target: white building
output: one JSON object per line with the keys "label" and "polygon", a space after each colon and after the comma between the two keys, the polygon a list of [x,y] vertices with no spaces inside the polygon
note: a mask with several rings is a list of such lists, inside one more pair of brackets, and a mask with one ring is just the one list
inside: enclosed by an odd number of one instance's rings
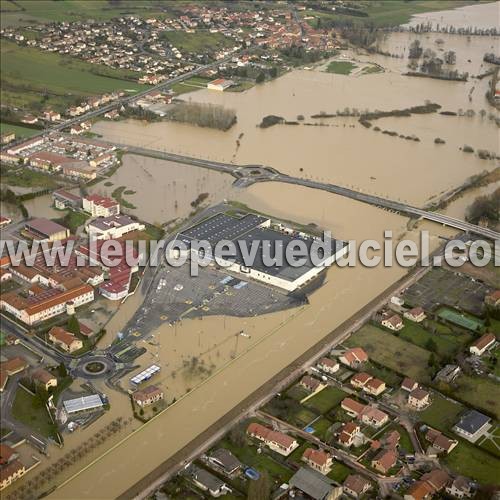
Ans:
{"label": "white building", "polygon": [[87,196],[82,199],[82,206],[83,210],[89,213],[94,217],[108,217],[120,214],[120,206],[118,202],[110,198],[93,194]]}
{"label": "white building", "polygon": [[106,240],[109,239],[117,239],[128,233],[135,231],[141,231],[145,229],[145,225],[133,220],[129,217],[125,215],[112,215],[114,216],[99,218],[87,224],[86,230],[91,238],[102,239]]}

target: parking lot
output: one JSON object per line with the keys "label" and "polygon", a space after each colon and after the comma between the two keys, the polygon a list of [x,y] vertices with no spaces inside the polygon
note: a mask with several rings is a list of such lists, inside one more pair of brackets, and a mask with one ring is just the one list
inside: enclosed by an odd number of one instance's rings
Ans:
{"label": "parking lot", "polygon": [[138,330],[142,337],[166,321],[171,324],[184,318],[193,318],[206,315],[225,315],[243,317],[254,316],[291,308],[301,304],[303,299],[289,296],[271,288],[252,281],[246,281],[239,277],[230,276],[225,272],[214,267],[201,268],[198,276],[190,276],[189,264],[178,267],[164,266],[157,274],[151,286],[149,297],[124,332],[124,336],[133,335],[137,336]]}

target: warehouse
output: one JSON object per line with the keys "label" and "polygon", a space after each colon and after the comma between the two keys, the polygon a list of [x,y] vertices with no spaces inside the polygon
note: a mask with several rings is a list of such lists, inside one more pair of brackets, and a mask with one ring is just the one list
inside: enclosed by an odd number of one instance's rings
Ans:
{"label": "warehouse", "polygon": [[102,408],[104,404],[99,394],[92,394],[94,395],[84,396],[69,400],[64,400],[63,405],[65,410],[69,415],[76,413],[84,412],[92,410],[96,410]]}
{"label": "warehouse", "polygon": [[63,240],[69,237],[70,233],[69,229],[46,218],[34,218],[26,223],[25,230],[32,239],[40,241],[52,241]]}
{"label": "warehouse", "polygon": [[[223,213],[219,213],[177,235],[177,242],[186,246],[190,255],[198,255],[197,251],[191,248],[193,242],[207,241],[213,249],[217,243],[223,240],[231,241],[236,246],[236,254],[226,260],[218,258],[218,262],[228,270],[281,289],[288,292],[292,292],[302,287],[318,276],[323,270],[341,257],[346,255],[349,247],[347,242],[339,240],[332,240],[328,243],[330,247],[328,252],[316,262],[310,257],[321,240],[317,237],[274,222],[269,218],[249,213],[239,217],[234,217]],[[285,258],[281,264],[267,265],[266,255],[274,256],[275,249],[282,250],[283,256],[286,248],[300,242],[306,250],[307,258],[298,266],[299,256],[294,263],[288,263]],[[250,253],[243,250],[252,248],[256,249],[251,264],[245,258]],[[178,256],[184,253],[173,245],[170,256]]]}

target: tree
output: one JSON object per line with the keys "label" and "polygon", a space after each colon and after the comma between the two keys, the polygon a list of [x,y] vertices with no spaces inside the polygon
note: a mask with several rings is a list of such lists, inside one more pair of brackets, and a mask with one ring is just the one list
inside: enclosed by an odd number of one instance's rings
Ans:
{"label": "tree", "polygon": [[265,76],[264,72],[261,71],[256,78],[256,83],[261,83],[265,81]]}
{"label": "tree", "polygon": [[445,52],[444,56],[444,60],[446,64],[454,65],[456,62],[456,55],[455,51],[450,50],[450,51]]}
{"label": "tree", "polygon": [[271,483],[267,471],[263,471],[260,476],[258,480],[254,481],[250,481],[248,492],[248,500],[266,500],[270,499],[271,495]]}
{"label": "tree", "polygon": [[409,58],[412,59],[418,59],[422,56],[423,50],[421,46],[420,41],[417,39],[410,44],[409,51]]}
{"label": "tree", "polygon": [[80,326],[77,318],[74,314],[69,317],[69,319],[67,325],[67,330],[71,333],[78,335],[80,334]]}
{"label": "tree", "polygon": [[269,72],[271,78],[276,78],[278,74],[278,71],[276,67],[272,67]]}
{"label": "tree", "polygon": [[66,367],[62,361],[58,366],[57,370],[60,377],[63,378],[67,377],[68,373]]}
{"label": "tree", "polygon": [[436,342],[432,339],[428,339],[426,343],[425,344],[425,348],[430,351],[432,352],[436,352],[437,346]]}

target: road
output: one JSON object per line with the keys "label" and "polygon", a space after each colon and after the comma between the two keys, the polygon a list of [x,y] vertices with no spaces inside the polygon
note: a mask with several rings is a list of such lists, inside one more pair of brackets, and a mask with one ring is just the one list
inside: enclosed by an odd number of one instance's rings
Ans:
{"label": "road", "polygon": [[232,175],[238,179],[239,185],[249,185],[255,182],[262,182],[271,181],[292,184],[322,190],[358,201],[411,216],[428,220],[486,238],[493,240],[500,240],[500,233],[488,228],[480,226],[436,212],[426,210],[401,202],[369,194],[333,184],[296,177],[280,173],[276,169],[259,165],[241,165],[219,162],[161,151],[126,145],[118,145],[128,153],[160,159],[205,168]]}

